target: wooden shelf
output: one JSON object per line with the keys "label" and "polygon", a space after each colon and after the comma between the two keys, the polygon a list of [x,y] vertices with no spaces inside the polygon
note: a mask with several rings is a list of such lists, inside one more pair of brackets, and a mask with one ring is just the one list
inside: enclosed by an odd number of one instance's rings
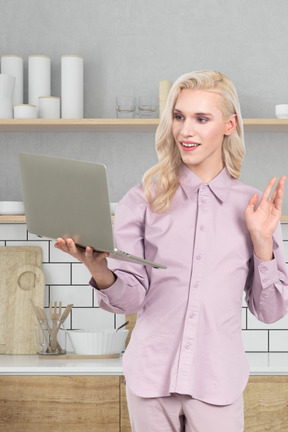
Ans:
{"label": "wooden shelf", "polygon": [[25,215],[0,215],[0,223],[26,223],[26,220]]}
{"label": "wooden shelf", "polygon": [[270,119],[260,118],[257,118],[253,119],[243,119],[244,128],[246,132],[288,132],[288,119],[278,119],[274,118]]}
{"label": "wooden shelf", "polygon": [[[155,132],[159,123],[159,119],[114,119],[109,119],[0,119],[0,132],[131,132]],[[270,119],[257,118],[255,119],[243,119],[244,127],[246,132],[288,132],[288,119],[278,119],[274,118]]]}
{"label": "wooden shelf", "polygon": [[159,119],[2,119],[0,122],[0,132],[155,132],[156,129],[159,123]]}
{"label": "wooden shelf", "polygon": [[[26,220],[25,215],[0,215],[0,223],[26,223]],[[281,218],[281,222],[284,223],[288,223],[288,215],[283,215]],[[112,216],[112,223],[114,220],[114,216]]]}

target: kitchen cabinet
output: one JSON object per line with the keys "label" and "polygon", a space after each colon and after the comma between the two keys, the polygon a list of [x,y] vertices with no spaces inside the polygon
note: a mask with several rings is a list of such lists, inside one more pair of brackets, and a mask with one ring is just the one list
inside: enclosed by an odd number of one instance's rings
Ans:
{"label": "kitchen cabinet", "polygon": [[[124,376],[0,376],[0,431],[11,432],[47,432],[52,430],[56,432],[78,432],[82,431],[89,432],[131,432],[129,416],[126,402]],[[245,413],[245,432],[287,432],[288,418],[288,376],[251,376],[244,393]]]}
{"label": "kitchen cabinet", "polygon": [[245,420],[245,432],[287,432],[288,428],[288,376],[251,376],[248,384],[244,392]]}
{"label": "kitchen cabinet", "polygon": [[11,432],[59,432],[93,432],[119,432],[120,418],[119,389],[120,376],[0,376],[0,431]]}
{"label": "kitchen cabinet", "polygon": [[[0,355],[0,432],[47,432],[53,430],[57,432],[67,431],[76,432],[104,432],[131,432],[121,358],[111,359],[93,359],[63,360],[40,358],[36,355]],[[288,353],[247,353],[251,369],[251,375],[244,393],[245,409],[245,432],[287,432],[288,418]],[[132,328],[136,314],[128,316]]]}

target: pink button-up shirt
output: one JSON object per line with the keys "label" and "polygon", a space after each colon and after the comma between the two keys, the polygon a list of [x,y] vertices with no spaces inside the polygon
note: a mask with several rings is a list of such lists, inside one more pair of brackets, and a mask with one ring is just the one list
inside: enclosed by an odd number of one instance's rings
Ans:
{"label": "pink button-up shirt", "polygon": [[[180,170],[180,185],[168,210],[162,214],[153,213],[148,206],[141,185],[134,187],[118,204],[114,228],[115,240],[118,248],[153,261],[167,265],[168,269],[160,269],[110,260],[110,267],[118,277],[115,283],[103,291],[95,290],[101,308],[116,313],[138,313],[137,320],[130,342],[123,358],[123,367],[127,384],[133,393],[142,397],[163,397],[175,392],[188,395],[209,403],[223,405],[233,403],[244,389],[249,376],[249,367],[246,359],[241,336],[241,315],[243,291],[246,290],[246,300],[250,310],[258,319],[268,323],[278,320],[286,314],[288,298],[288,282],[280,224],[274,234],[274,259],[264,263],[254,255],[251,239],[244,220],[244,210],[255,189],[231,178],[226,168],[207,185],[182,163]],[[91,285],[97,287],[92,278]]]}

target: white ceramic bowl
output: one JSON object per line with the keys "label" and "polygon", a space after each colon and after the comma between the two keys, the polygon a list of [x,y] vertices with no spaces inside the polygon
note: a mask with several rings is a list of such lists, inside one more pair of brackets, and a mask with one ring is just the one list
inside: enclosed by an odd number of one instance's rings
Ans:
{"label": "white ceramic bowl", "polygon": [[118,330],[120,331],[106,329],[106,330],[97,331],[93,330],[66,330],[75,354],[86,355],[107,355],[120,354],[125,348],[125,342],[128,336],[129,330]]}
{"label": "white ceramic bowl", "polygon": [[275,106],[275,116],[280,119],[283,118],[288,118],[288,104],[280,104]]}
{"label": "white ceramic bowl", "polygon": [[24,203],[21,201],[0,201],[0,214],[4,215],[8,215],[23,214],[25,213],[24,207]]}

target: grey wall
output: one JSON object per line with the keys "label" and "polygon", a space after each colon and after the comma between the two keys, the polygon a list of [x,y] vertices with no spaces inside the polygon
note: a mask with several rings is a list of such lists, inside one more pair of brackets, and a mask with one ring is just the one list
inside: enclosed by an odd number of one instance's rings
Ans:
{"label": "grey wall", "polygon": [[[237,87],[244,117],[274,117],[274,107],[276,103],[288,103],[288,30],[288,0],[177,0],[61,0],[0,0],[1,19],[0,36],[0,55],[13,54],[25,56],[25,102],[27,102],[27,68],[28,56],[34,54],[45,54],[52,57],[52,94],[60,97],[60,62],[62,54],[78,54],[84,56],[85,78],[85,117],[115,117],[114,102],[116,95],[128,93],[136,95],[152,90],[157,96],[159,79],[169,79],[174,80],[183,73],[204,68],[220,70],[231,78]],[[154,135],[150,133],[136,134],[114,133],[108,134],[74,133],[0,133],[1,171],[0,200],[12,200],[21,199],[20,185],[17,164],[17,151],[24,151],[100,161],[107,164],[110,177],[111,200],[116,201],[133,185],[140,180],[145,170],[156,161],[154,150]],[[247,154],[241,179],[262,189],[272,175],[288,174],[288,135],[280,133],[272,134],[248,133],[246,137]],[[287,197],[284,210],[288,214]],[[117,179],[125,175],[123,182]]]}

